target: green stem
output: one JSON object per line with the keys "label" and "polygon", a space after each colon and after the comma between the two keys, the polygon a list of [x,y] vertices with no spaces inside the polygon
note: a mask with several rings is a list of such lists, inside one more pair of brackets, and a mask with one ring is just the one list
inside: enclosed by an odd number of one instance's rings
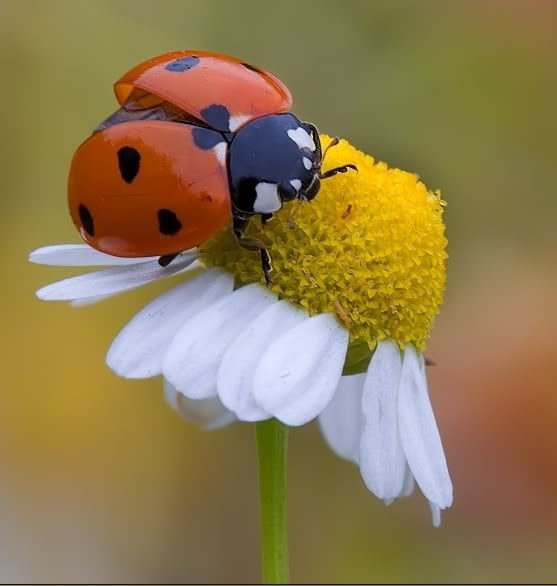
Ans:
{"label": "green stem", "polygon": [[261,560],[262,582],[268,584],[287,584],[289,580],[287,523],[287,451],[288,427],[275,419],[272,419],[256,423],[260,502],[260,518]]}

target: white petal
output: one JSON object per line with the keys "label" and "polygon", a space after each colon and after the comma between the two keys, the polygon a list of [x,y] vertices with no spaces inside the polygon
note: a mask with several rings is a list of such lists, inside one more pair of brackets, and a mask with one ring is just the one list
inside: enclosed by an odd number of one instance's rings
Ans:
{"label": "white petal", "polygon": [[319,416],[319,423],[323,434],[329,446],[338,456],[352,461],[357,464],[359,459],[359,449],[362,424],[362,396],[365,373],[349,376],[342,376],[334,395],[330,402]]}
{"label": "white petal", "polygon": [[254,377],[254,397],[261,407],[287,425],[301,425],[315,418],[330,401],[340,380],[348,343],[348,331],[340,325],[333,314],[320,314],[304,321],[286,332],[271,344],[257,365]]}
{"label": "white petal", "polygon": [[81,299],[77,299],[69,301],[69,306],[78,308],[80,307],[84,307],[98,303],[114,296],[109,294],[110,295],[103,295],[94,297],[90,297]]}
{"label": "white petal", "polygon": [[182,324],[218,299],[232,292],[234,284],[232,275],[216,269],[209,269],[166,292],[144,307],[124,328],[112,343],[107,355],[107,363],[118,375],[129,378],[144,378],[159,375],[162,370],[162,359],[174,336]]}
{"label": "white petal", "polygon": [[234,411],[239,419],[245,421],[254,421],[266,419],[271,416],[257,404],[253,396],[253,380],[255,367],[268,347],[276,338],[309,317],[304,311],[284,300],[273,304],[257,317],[230,346],[225,353],[219,368],[217,379],[217,386],[219,395],[225,406]]}
{"label": "white petal", "polygon": [[63,244],[43,247],[31,252],[29,256],[29,261],[33,263],[54,266],[93,266],[130,265],[158,259],[158,257],[125,258],[109,255],[96,250],[87,244]]}
{"label": "white petal", "polygon": [[255,284],[240,288],[231,294],[217,301],[182,325],[172,342],[163,360],[163,374],[181,392],[193,399],[207,398],[217,394],[217,374],[219,365],[226,350],[250,323],[271,304],[277,301],[276,297],[259,285]]}
{"label": "white petal", "polygon": [[366,485],[377,497],[390,502],[401,494],[404,481],[406,466],[406,461],[400,440],[397,419],[397,394],[401,373],[402,362],[399,350],[394,342],[387,339],[379,342],[371,360],[365,380],[362,400],[363,422],[360,450],[360,471]]}
{"label": "white petal", "polygon": [[236,420],[235,415],[224,406],[216,396],[208,399],[194,400],[186,397],[181,393],[179,393],[165,378],[164,383],[164,390],[165,398],[172,408],[179,412],[186,421],[196,424],[206,430],[211,430],[223,427],[232,423]]}
{"label": "white petal", "polygon": [[452,505],[452,486],[441,441],[428,394],[427,382],[417,352],[412,346],[408,346],[405,351],[402,367],[398,401],[400,435],[408,463],[417,482],[427,499],[442,509]]}
{"label": "white petal", "polygon": [[42,300],[76,300],[111,295],[136,288],[147,283],[187,270],[191,270],[196,266],[197,252],[188,252],[182,254],[166,267],[161,267],[156,260],[149,261],[134,265],[121,267],[115,267],[81,275],[53,283],[38,290],[36,294]]}
{"label": "white petal", "polygon": [[436,505],[430,501],[428,501],[430,507],[432,518],[432,522],[433,526],[437,528],[440,527],[441,523],[441,509]]}
{"label": "white petal", "polygon": [[415,489],[415,481],[412,473],[407,463],[406,466],[404,481],[400,495],[402,497],[408,497],[412,495]]}

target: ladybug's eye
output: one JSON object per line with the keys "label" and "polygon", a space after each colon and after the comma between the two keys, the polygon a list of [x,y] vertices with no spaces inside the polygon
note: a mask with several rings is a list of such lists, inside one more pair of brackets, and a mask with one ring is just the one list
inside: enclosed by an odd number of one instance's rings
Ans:
{"label": "ladybug's eye", "polygon": [[284,182],[278,185],[278,193],[280,197],[283,202],[288,202],[297,198],[298,192],[295,186],[302,183],[298,180],[292,180],[296,182],[293,186],[292,181],[288,183]]}

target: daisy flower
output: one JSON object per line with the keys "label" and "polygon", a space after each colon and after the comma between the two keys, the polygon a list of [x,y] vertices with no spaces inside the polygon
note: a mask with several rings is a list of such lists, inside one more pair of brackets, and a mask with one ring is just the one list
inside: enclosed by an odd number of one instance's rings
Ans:
{"label": "daisy flower", "polygon": [[444,294],[446,243],[442,218],[443,203],[438,192],[429,191],[415,175],[376,162],[343,140],[326,157],[331,168],[350,160],[359,169],[324,183],[314,202],[286,205],[266,227],[252,222],[249,236],[265,241],[273,258],[273,282],[266,286],[256,254],[239,247],[229,228],[197,249],[185,252],[163,269],[155,258],[125,259],[108,256],[85,245],[66,245],[41,248],[30,255],[31,262],[69,266],[111,265],[107,268],[48,285],[37,292],[40,299],[68,301],[75,305],[97,301],[158,279],[180,274],[182,281],[143,308],[116,337],[108,352],[107,363],[116,374],[128,378],[163,377],[167,400],[187,418],[210,430],[235,421],[260,422],[272,419],[294,427],[317,419],[327,443],[336,454],[357,464],[368,490],[387,503],[412,493],[416,483],[431,506],[435,526],[440,524],[440,511],[452,504],[452,487],[440,438],[429,398],[423,352]]}

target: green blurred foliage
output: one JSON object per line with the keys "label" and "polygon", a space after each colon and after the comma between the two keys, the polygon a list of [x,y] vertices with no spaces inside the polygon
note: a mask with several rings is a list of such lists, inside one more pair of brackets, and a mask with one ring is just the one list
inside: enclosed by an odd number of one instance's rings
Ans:
{"label": "green blurred foliage", "polygon": [[40,245],[78,241],[64,203],[66,176],[73,150],[116,105],[110,86],[121,73],[148,57],[176,48],[200,48],[231,53],[276,72],[293,90],[296,112],[330,134],[338,134],[387,163],[418,173],[431,188],[440,188],[446,200],[450,255],[448,300],[430,347],[438,366],[432,373],[432,394],[455,482],[456,506],[446,514],[442,530],[431,529],[426,504],[418,497],[386,508],[365,490],[357,471],[328,452],[314,425],[292,432],[290,469],[292,573],[297,581],[515,582],[556,580],[557,468],[554,365],[556,214],[555,180],[557,4],[548,0],[497,2],[310,0],[303,2],[137,0],[78,2],[67,0],[0,0],[1,129],[0,154],[2,189],[0,228],[3,314],[1,339],[0,456],[3,471],[0,489],[0,581],[257,582],[257,504],[253,431],[248,424],[209,434],[184,424],[164,403],[159,380],[135,382],[116,379],[104,365],[104,352],[120,327],[165,284],[158,284],[82,310],[37,301],[33,293],[39,286],[70,274],[68,270],[27,265],[26,254]]}

